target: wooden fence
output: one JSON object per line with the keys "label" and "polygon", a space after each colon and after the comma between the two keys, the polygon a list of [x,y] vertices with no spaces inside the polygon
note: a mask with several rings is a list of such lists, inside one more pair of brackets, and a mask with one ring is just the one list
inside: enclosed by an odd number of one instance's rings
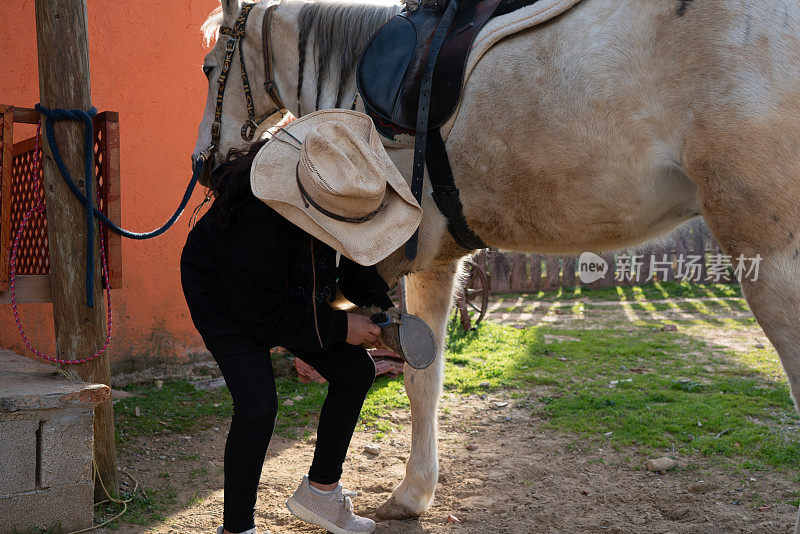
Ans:
{"label": "wooden fence", "polygon": [[685,226],[669,244],[600,255],[608,265],[608,270],[602,278],[589,284],[582,283],[579,274],[579,257],[557,257],[486,249],[473,259],[487,272],[491,293],[531,292],[574,287],[578,285],[586,287],[603,287],[643,285],[659,281],[686,281],[690,283],[731,283],[736,281],[735,272],[736,260],[725,256],[719,245],[710,233],[703,220]]}

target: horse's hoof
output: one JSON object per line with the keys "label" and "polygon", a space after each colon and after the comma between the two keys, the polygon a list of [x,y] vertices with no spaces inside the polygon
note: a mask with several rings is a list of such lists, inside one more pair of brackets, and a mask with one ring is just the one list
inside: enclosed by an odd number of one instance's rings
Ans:
{"label": "horse's hoof", "polygon": [[398,503],[394,496],[391,496],[386,502],[377,509],[376,514],[376,518],[383,520],[400,520],[416,518],[420,515]]}

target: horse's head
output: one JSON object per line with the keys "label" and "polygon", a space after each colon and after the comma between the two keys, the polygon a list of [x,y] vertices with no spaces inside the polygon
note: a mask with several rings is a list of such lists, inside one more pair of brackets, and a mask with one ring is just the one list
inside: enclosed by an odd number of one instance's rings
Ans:
{"label": "horse's head", "polygon": [[194,166],[202,154],[208,161],[200,182],[206,182],[208,171],[233,148],[243,149],[260,137],[281,119],[284,105],[272,78],[271,54],[265,49],[270,46],[268,33],[264,32],[265,24],[269,24],[275,5],[267,2],[255,4],[238,0],[221,0],[221,6],[211,14],[202,27],[208,43],[216,38],[216,42],[204,59],[203,70],[208,80],[208,95],[192,159]]}

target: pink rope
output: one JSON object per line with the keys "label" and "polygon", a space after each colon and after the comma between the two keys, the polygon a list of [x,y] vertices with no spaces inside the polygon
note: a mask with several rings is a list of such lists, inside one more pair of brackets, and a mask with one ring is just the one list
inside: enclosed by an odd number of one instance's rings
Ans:
{"label": "pink rope", "polygon": [[[43,216],[46,212],[44,199],[39,193],[39,189],[35,187],[36,204],[25,213],[14,237],[9,263],[11,305],[18,331],[28,350],[40,358],[61,364],[77,364],[86,363],[102,355],[106,350],[110,342],[112,334],[112,313],[110,288],[106,288],[107,319],[106,324],[106,337],[103,346],[91,356],[77,360],[65,360],[45,354],[32,346],[26,334],[20,318],[17,306],[15,289],[16,275],[16,262],[19,245],[25,228],[30,218],[37,213]],[[41,134],[41,120],[37,126],[34,156],[34,180],[38,180],[40,160],[39,151],[39,142]],[[102,272],[107,284],[109,280],[102,228],[99,232]],[[100,196],[100,191],[98,187],[98,201]]]}

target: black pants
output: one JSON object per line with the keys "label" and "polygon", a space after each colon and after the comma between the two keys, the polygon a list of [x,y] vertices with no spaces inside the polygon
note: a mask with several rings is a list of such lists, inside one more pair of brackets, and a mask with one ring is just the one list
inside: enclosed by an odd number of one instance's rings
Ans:
{"label": "black pants", "polygon": [[[224,465],[224,527],[228,532],[237,533],[253,528],[257,490],[262,467],[277,415],[277,395],[270,357],[266,352],[214,355],[233,398],[233,415],[225,450]],[[308,474],[311,481],[323,484],[332,484],[340,479],[347,450],[365,398],[374,380],[375,370],[373,361],[363,348],[343,343],[335,343],[328,351],[311,353],[296,351],[292,352],[317,370],[329,383],[329,389],[320,414],[314,458]]]}

